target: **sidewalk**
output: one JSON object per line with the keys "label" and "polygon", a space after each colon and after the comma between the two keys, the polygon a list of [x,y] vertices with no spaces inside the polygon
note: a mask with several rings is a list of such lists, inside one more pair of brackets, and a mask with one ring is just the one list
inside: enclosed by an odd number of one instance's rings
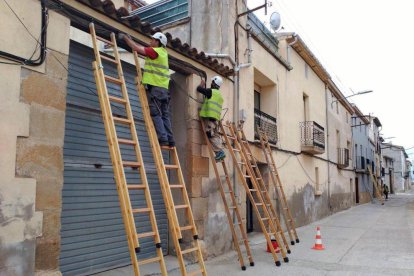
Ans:
{"label": "sidewalk", "polygon": [[[254,235],[251,240],[251,244],[255,266],[253,267],[247,266],[246,272],[240,269],[235,252],[231,252],[207,261],[206,264],[208,275],[219,276],[248,275],[262,276],[269,275],[358,275],[414,275],[414,190],[409,193],[403,194],[391,195],[389,200],[382,206],[378,203],[372,204],[370,203],[354,207],[348,210],[337,213],[324,219],[297,229],[300,240],[300,243],[291,246],[292,253],[288,255],[290,263],[284,263],[279,267],[275,266],[271,254],[266,253],[266,244],[262,235]],[[321,251],[311,249],[315,242],[316,229],[317,225],[321,227],[322,242],[326,249]],[[102,276],[117,275],[133,275],[131,267],[127,267],[123,274],[118,271],[109,271],[98,275]],[[176,276],[181,275],[177,265],[173,269],[172,264],[177,262],[171,257],[169,266],[169,275]],[[150,272],[151,267],[147,267],[141,272],[148,272],[152,275],[158,275]],[[188,271],[197,269],[198,265],[189,265]]]}

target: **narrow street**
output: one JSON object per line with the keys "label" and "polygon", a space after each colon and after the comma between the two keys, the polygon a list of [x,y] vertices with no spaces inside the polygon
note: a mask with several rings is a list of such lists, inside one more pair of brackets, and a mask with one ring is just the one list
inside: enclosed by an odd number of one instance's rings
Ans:
{"label": "narrow street", "polygon": [[[379,203],[361,205],[333,215],[317,222],[298,229],[298,233],[301,243],[292,246],[292,252],[289,256],[290,263],[282,263],[282,267],[275,267],[271,255],[265,252],[265,247],[264,239],[255,243],[253,238],[253,252],[255,260],[255,267],[248,267],[245,272],[240,270],[234,252],[205,262],[209,275],[221,276],[242,275],[325,275],[414,275],[414,192],[411,193],[392,195],[383,207]],[[316,229],[318,225],[321,229],[322,242],[326,249],[322,252],[311,249],[315,242]],[[179,271],[175,271],[169,275],[180,275]]]}

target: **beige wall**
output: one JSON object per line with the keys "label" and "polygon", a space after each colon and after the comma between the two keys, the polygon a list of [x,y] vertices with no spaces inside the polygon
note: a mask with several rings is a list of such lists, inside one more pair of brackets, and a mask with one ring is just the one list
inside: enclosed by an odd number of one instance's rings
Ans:
{"label": "beige wall", "polygon": [[[60,195],[63,182],[63,158],[62,153],[64,121],[66,73],[56,61],[55,57],[66,65],[69,42],[69,21],[50,10],[49,19],[47,45],[50,50],[44,63],[39,67],[8,65],[0,64],[0,81],[2,89],[0,105],[0,145],[1,149],[0,160],[0,172],[3,177],[0,188],[0,198],[2,198],[0,209],[2,221],[0,227],[0,275],[32,275],[37,271],[58,271],[58,261],[60,234]],[[0,13],[2,18],[0,43],[3,51],[22,57],[30,57],[37,44],[14,15],[4,3],[0,3]],[[36,0],[9,1],[9,3],[34,37],[39,37],[41,28],[41,11],[40,2]],[[39,57],[40,46],[33,57]],[[37,254],[43,254],[43,259],[38,258]]]}

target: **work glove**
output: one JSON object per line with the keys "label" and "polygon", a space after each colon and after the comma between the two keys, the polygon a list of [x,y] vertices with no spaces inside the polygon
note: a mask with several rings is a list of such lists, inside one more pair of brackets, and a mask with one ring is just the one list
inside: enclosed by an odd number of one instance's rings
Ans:
{"label": "work glove", "polygon": [[118,33],[117,37],[118,37],[119,40],[123,40],[127,37],[131,39],[130,35],[123,33]]}

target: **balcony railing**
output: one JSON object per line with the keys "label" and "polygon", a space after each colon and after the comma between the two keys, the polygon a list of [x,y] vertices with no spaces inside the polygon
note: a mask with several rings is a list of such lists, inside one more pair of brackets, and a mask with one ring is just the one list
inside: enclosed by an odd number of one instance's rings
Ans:
{"label": "balcony railing", "polygon": [[260,136],[259,131],[261,131],[267,134],[269,142],[273,144],[277,144],[278,138],[277,127],[277,123],[276,118],[273,117],[257,109],[254,109],[254,114],[255,122],[254,120],[255,139],[260,139]]}
{"label": "balcony railing", "polygon": [[349,166],[349,149],[345,148],[338,148],[338,159],[337,164],[338,168],[345,168]]}
{"label": "balcony railing", "polygon": [[306,121],[300,123],[301,133],[301,147],[302,151],[314,154],[321,154],[325,152],[325,137],[324,128],[315,122],[313,121]]}
{"label": "balcony railing", "polygon": [[361,156],[357,156],[356,158],[356,162],[355,167],[356,172],[365,172],[366,170],[366,162],[365,157]]}

